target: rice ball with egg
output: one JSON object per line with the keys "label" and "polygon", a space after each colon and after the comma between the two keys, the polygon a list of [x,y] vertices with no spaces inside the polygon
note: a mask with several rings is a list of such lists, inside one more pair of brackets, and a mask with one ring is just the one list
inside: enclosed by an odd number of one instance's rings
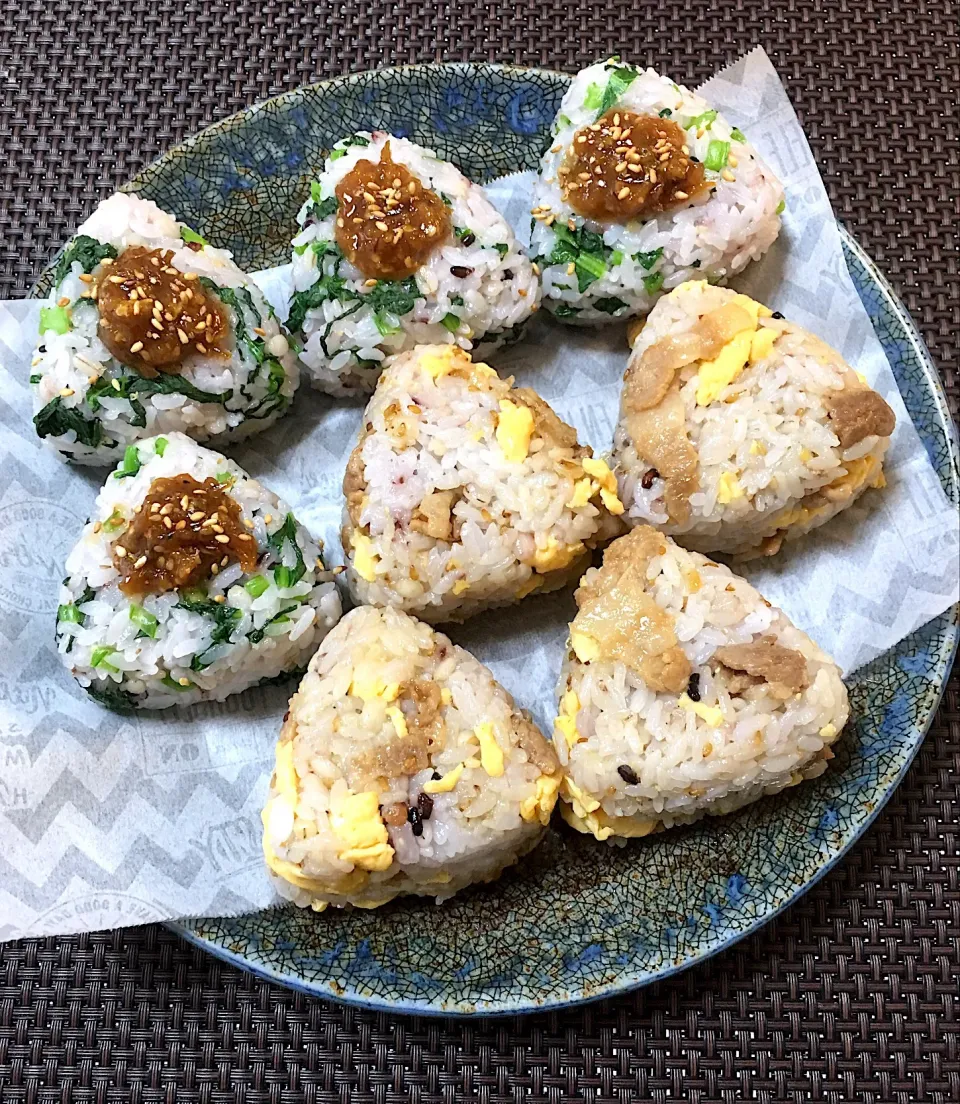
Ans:
{"label": "rice ball with egg", "polygon": [[391,359],[365,412],[360,438],[348,462],[344,480],[345,507],[342,534],[351,590],[358,602],[399,607],[431,623],[465,619],[478,611],[563,587],[581,575],[593,547],[612,536],[621,507],[613,474],[532,389],[515,387],[456,346],[422,346]]}
{"label": "rice ball with egg", "polygon": [[749,297],[699,281],[682,285],[658,303],[635,339],[625,377],[612,457],[628,524],[652,523],[689,548],[746,557],[776,554],[784,539],[795,539],[847,508],[869,488],[884,486],[882,464],[896,420],[888,404],[827,344]]}
{"label": "rice ball with egg", "polygon": [[474,883],[490,881],[538,845],[550,818],[560,780],[557,760],[549,742],[481,663],[430,627],[397,610],[365,607],[352,610],[323,642],[290,705],[278,744],[270,797],[262,813],[264,855],[279,892],[293,903],[320,911],[330,905],[375,908],[402,894],[428,896],[441,900]]}
{"label": "rice ball with egg", "polygon": [[570,825],[601,840],[641,836],[706,816],[723,814],[822,774],[849,713],[847,694],[837,664],[744,580],[695,552],[687,551],[649,526],[639,526],[606,548],[602,568],[587,571],[576,594],[577,606],[558,690],[560,703],[553,743],[564,772],[561,813]]}

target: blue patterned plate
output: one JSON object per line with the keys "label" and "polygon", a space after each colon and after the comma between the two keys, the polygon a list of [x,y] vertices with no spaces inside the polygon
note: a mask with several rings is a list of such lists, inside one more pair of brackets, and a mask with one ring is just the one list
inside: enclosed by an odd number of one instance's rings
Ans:
{"label": "blue patterned plate", "polygon": [[[834,864],[864,831],[905,773],[935,713],[958,638],[956,609],[927,625],[849,680],[854,717],[830,769],[822,778],[729,817],[608,850],[565,830],[553,831],[532,858],[495,885],[466,892],[440,908],[421,901],[396,904],[378,911],[329,912],[321,916],[297,910],[276,910],[229,920],[194,920],[175,927],[182,935],[234,964],[309,993],[404,1011],[479,1014],[541,1009],[620,992],[668,975],[722,949],[770,919]],[[377,125],[437,149],[478,181],[535,166],[568,78],[558,73],[481,65],[449,65],[367,73],[298,90],[225,120],[160,159],[130,184],[234,252],[240,264],[254,269],[285,261],[296,213],[324,148],[350,129]],[[844,234],[847,263],[945,490],[958,502],[957,449],[943,391],[924,345],[894,293],[855,243]]]}

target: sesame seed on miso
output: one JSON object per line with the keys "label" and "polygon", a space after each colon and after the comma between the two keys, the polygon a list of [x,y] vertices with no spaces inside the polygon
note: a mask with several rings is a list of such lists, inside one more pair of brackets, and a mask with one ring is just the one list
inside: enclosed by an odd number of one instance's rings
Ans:
{"label": "sesame seed on miso", "polygon": [[218,299],[207,294],[196,276],[187,276],[172,266],[172,251],[133,246],[122,251],[100,278],[97,299],[100,316],[99,337],[114,357],[146,378],[155,378],[159,373],[178,374],[186,357],[192,354],[227,357],[225,347],[229,326]]}
{"label": "sesame seed on miso", "polygon": [[564,200],[579,214],[598,221],[623,222],[656,214],[691,198],[706,187],[703,163],[691,159],[684,130],[672,120],[613,108],[595,122],[577,131],[558,171],[558,178]]}
{"label": "sesame seed on miso", "polygon": [[361,158],[335,189],[339,203],[336,231],[337,243],[348,260],[370,279],[400,280],[408,277],[426,262],[438,246],[451,236],[451,221],[447,206],[438,194],[427,188],[403,165],[393,162],[389,142],[383,147],[379,163]]}
{"label": "sesame seed on miso", "polygon": [[113,561],[122,578],[120,588],[127,596],[140,597],[198,585],[210,578],[214,564],[220,567],[232,562],[239,562],[245,574],[257,567],[258,547],[254,538],[246,531],[239,506],[214,479],[208,477],[203,483],[186,473],[175,476],[155,479],[129,527],[113,544]]}

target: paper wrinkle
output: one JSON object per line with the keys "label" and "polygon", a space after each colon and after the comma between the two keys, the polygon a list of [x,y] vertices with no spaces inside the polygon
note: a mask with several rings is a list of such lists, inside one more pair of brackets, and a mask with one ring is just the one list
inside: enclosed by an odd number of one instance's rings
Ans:
{"label": "paper wrinkle", "polygon": [[[267,789],[281,717],[292,686],[249,691],[224,703],[120,718],[98,706],[74,683],[55,652],[53,637],[57,592],[67,552],[77,538],[105,471],[67,467],[33,435],[29,371],[40,304],[19,301],[0,305],[0,355],[4,401],[0,408],[0,644],[0,939],[100,929],[191,915],[230,915],[268,906],[276,900],[262,863],[259,814]],[[749,567],[744,574],[851,671],[957,601],[958,523],[900,398],[889,367],[846,269],[834,215],[808,145],[772,64],[759,48],[707,82],[700,91],[750,138],[782,179],[789,197],[779,241],[734,286],[809,328],[838,349],[892,404],[899,420],[886,465],[888,487],[772,559]],[[341,476],[361,423],[362,400],[331,400],[304,387],[290,414],[266,433],[229,451],[240,464],[292,504],[300,520],[325,540],[329,563],[340,563]],[[610,448],[627,352],[622,324],[597,333],[559,326],[540,315],[523,341],[491,359],[501,373],[538,390],[599,454]],[[566,627],[575,610],[571,591],[536,598],[449,629],[453,639],[477,654],[549,734]],[[495,181],[487,190],[526,241],[529,237],[530,172]],[[258,277],[275,306],[282,307],[289,265]]]}

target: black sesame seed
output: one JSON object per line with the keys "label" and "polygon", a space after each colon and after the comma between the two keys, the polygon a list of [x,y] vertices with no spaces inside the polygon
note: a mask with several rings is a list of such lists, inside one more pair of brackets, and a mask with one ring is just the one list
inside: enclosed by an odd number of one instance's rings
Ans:
{"label": "black sesame seed", "polygon": [[778,311],[772,313],[772,319],[780,320],[784,319],[784,315]]}
{"label": "black sesame seed", "polygon": [[413,834],[418,837],[422,835],[423,831],[423,825],[420,812],[414,808],[409,808],[407,818],[411,826]]}
{"label": "black sesame seed", "polygon": [[514,273],[512,269],[506,269],[503,271],[502,278],[504,280],[510,280],[514,277]]}
{"label": "black sesame seed", "polygon": [[637,784],[639,780],[638,776],[632,768],[625,763],[617,767],[617,772],[626,784],[631,785]]}
{"label": "black sesame seed", "polygon": [[687,694],[691,701],[695,702],[699,702],[701,698],[700,681],[700,673],[693,673],[690,677],[687,689]]}
{"label": "black sesame seed", "polygon": [[473,233],[469,233],[464,235],[461,239],[461,244],[464,246],[468,246],[472,245],[476,241],[476,237]]}
{"label": "black sesame seed", "polygon": [[468,277],[473,273],[474,269],[464,266],[455,265],[450,267],[451,274],[458,278],[463,279]]}
{"label": "black sesame seed", "polygon": [[644,490],[649,489],[652,485],[655,479],[659,478],[659,471],[655,468],[649,468],[644,474],[641,479],[641,485]]}
{"label": "black sesame seed", "polygon": [[432,781],[436,781],[440,780],[441,776],[437,771],[433,771],[431,777]]}
{"label": "black sesame seed", "polygon": [[428,794],[424,792],[420,792],[417,799],[417,808],[423,820],[429,820],[432,814],[434,805],[433,798]]}

